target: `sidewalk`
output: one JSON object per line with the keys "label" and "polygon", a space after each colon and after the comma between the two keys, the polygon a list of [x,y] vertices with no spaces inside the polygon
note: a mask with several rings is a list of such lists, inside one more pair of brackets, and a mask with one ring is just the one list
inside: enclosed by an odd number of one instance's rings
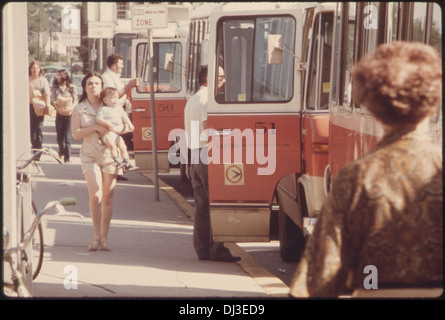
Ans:
{"label": "sidewalk", "polygon": [[[74,141],[72,163],[60,165],[50,158],[46,157],[39,163],[43,174],[38,177],[37,189],[33,193],[34,200],[39,207],[50,200],[68,196],[76,196],[77,204],[66,210],[82,215],[47,215],[44,219],[45,252],[43,264],[40,274],[33,283],[33,296],[39,297],[78,298],[82,297],[131,298],[226,298],[230,297],[251,298],[286,297],[288,289],[281,281],[266,272],[245,252],[233,243],[229,245],[233,253],[242,256],[243,260],[238,263],[226,263],[198,260],[193,248],[192,241],[193,224],[187,213],[189,209],[174,192],[160,180],[160,201],[155,201],[153,182],[145,175],[134,172],[126,173],[127,181],[118,181],[115,192],[113,217],[108,240],[113,251],[87,251],[87,246],[93,235],[93,229],[88,207],[87,185],[81,173],[79,157],[80,141]],[[44,146],[50,145],[57,151],[56,137],[54,127],[54,118],[45,117]],[[77,288],[69,282],[70,278],[77,279]]]}

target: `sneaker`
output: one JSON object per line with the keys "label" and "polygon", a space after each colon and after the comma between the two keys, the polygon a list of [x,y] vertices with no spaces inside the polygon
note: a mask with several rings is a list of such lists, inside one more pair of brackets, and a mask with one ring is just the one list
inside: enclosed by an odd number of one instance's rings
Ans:
{"label": "sneaker", "polygon": [[121,169],[126,167],[126,163],[124,162],[122,162],[118,161],[117,164],[117,168],[120,169]]}
{"label": "sneaker", "polygon": [[139,169],[140,168],[136,166],[130,162],[129,162],[125,164],[125,170],[127,171],[131,171]]}

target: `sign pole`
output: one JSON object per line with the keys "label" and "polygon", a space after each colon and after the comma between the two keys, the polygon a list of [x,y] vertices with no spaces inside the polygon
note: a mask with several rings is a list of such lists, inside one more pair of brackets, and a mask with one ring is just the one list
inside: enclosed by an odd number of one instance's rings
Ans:
{"label": "sign pole", "polygon": [[155,200],[159,202],[158,166],[156,124],[155,108],[154,87],[154,78],[153,69],[154,65],[153,58],[154,54],[153,51],[152,28],[168,28],[168,12],[166,6],[137,5],[132,7],[132,29],[137,30],[143,30],[148,29],[148,36],[147,51],[149,59],[149,70],[150,92],[151,119],[152,133],[152,146],[153,168],[154,178]]}
{"label": "sign pole", "polygon": [[152,145],[153,167],[154,178],[155,200],[159,202],[159,195],[158,172],[158,168],[157,145],[156,125],[155,110],[154,87],[153,61],[153,49],[152,32],[151,28],[148,28],[148,50],[149,62],[150,96],[150,101],[152,133]]}

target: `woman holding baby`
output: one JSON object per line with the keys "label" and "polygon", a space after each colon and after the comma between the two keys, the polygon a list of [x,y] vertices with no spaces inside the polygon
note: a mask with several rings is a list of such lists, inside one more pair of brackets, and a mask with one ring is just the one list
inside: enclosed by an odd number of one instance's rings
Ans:
{"label": "woman holding baby", "polygon": [[[100,94],[103,88],[103,81],[101,75],[96,72],[90,72],[83,78],[82,82],[83,92],[79,102],[74,109],[72,116],[72,134],[74,139],[78,140],[83,139],[80,151],[81,169],[87,183],[89,196],[89,207],[92,220],[94,233],[93,238],[87,247],[89,251],[103,250],[107,251],[111,250],[108,240],[108,235],[112,216],[113,206],[113,198],[119,169],[112,156],[110,149],[104,144],[100,142],[100,137],[109,132],[108,128],[96,122],[96,117],[99,110],[103,104],[100,97]],[[126,127],[122,124],[121,133],[128,131]]]}

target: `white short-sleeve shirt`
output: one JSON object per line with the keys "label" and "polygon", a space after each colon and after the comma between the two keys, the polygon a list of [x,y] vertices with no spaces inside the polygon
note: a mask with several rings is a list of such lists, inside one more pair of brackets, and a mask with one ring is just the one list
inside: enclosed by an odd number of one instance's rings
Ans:
{"label": "white short-sleeve shirt", "polygon": [[207,137],[204,133],[201,141],[201,134],[204,130],[203,126],[203,122],[207,120],[207,111],[208,93],[208,89],[206,86],[202,86],[188,101],[185,107],[184,116],[184,120],[185,130],[187,134],[187,145],[189,149],[193,149],[202,148],[206,146],[207,142]]}

